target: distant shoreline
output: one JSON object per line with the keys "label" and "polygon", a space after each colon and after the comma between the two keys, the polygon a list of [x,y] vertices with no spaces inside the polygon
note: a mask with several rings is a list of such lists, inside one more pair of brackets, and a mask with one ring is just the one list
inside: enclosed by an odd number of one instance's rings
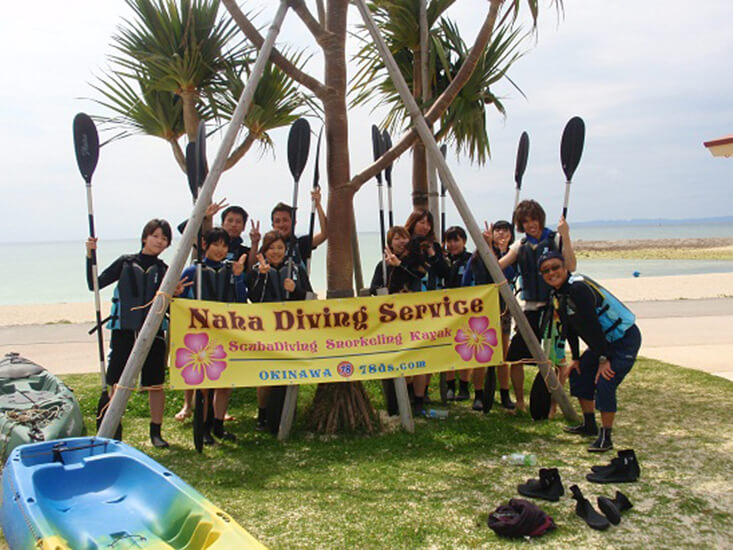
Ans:
{"label": "distant shoreline", "polygon": [[733,238],[668,238],[664,239],[625,239],[608,241],[604,240],[582,240],[572,241],[576,250],[592,251],[623,250],[633,250],[659,248],[678,249],[682,248],[701,249],[707,249],[733,247]]}

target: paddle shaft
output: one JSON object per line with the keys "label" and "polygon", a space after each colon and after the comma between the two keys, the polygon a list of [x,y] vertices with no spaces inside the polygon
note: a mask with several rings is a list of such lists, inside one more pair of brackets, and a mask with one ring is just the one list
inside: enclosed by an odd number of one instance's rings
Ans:
{"label": "paddle shaft", "polygon": [[571,182],[572,181],[568,180],[565,185],[565,192],[563,206],[562,214],[563,218],[567,218],[569,199],[570,194]]}
{"label": "paddle shaft", "polygon": [[[96,332],[97,336],[99,367],[101,379],[101,386],[103,390],[107,389],[106,379],[104,345],[102,329],[101,308],[101,301],[98,277],[98,269],[96,249],[91,249],[91,266],[95,308],[95,315],[97,328]],[[91,182],[91,176],[86,182],[86,194],[88,214],[89,236],[92,238],[96,238],[93,208],[93,204]]]}
{"label": "paddle shaft", "polygon": [[380,180],[377,185],[378,191],[379,211],[380,233],[382,256],[382,262],[383,286],[387,288],[387,267],[385,255],[386,246],[385,225],[383,197],[383,185]]}

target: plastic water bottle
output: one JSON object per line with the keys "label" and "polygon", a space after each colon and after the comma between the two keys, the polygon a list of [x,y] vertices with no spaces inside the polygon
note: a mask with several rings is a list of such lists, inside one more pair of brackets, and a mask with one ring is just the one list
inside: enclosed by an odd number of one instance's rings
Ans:
{"label": "plastic water bottle", "polygon": [[427,417],[430,418],[434,418],[445,419],[447,418],[449,414],[448,410],[433,409],[429,409],[427,413]]}
{"label": "plastic water bottle", "polygon": [[514,465],[533,466],[537,465],[537,459],[536,455],[532,454],[518,453],[512,453],[511,455],[502,455],[502,461],[506,463]]}

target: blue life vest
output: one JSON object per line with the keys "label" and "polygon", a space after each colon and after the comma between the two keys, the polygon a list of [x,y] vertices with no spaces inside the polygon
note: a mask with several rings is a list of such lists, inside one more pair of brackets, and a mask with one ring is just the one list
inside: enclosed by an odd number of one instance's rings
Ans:
{"label": "blue life vest", "polygon": [[573,274],[569,279],[569,283],[580,282],[584,283],[589,286],[596,296],[600,298],[600,305],[596,306],[596,313],[607,340],[613,342],[623,337],[625,333],[635,322],[635,316],[622,302],[606,289],[590,278],[584,275],[578,274]]}
{"label": "blue life vest", "polygon": [[535,244],[529,242],[526,236],[521,240],[521,246],[519,250],[517,262],[521,279],[522,299],[526,302],[547,302],[549,298],[551,288],[543,279],[538,269],[537,262],[542,255],[549,251],[558,249],[555,240],[556,232],[546,229],[543,232],[541,239]]}
{"label": "blue life vest", "polygon": [[[146,270],[130,258],[124,262],[118,283],[113,293],[111,314],[107,327],[112,330],[139,330],[142,326],[153,299],[162,281],[165,271],[165,266],[162,261],[158,261]],[[165,319],[160,330],[166,330]]]}

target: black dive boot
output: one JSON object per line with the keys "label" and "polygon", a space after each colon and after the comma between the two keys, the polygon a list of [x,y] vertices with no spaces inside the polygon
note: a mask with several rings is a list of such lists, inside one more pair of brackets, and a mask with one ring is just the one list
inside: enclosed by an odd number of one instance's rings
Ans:
{"label": "black dive boot", "polygon": [[524,496],[542,499],[555,502],[559,500],[560,496],[564,495],[564,490],[557,467],[548,469],[543,468],[539,470],[539,479],[530,479],[524,484],[518,485],[518,492]]}
{"label": "black dive boot", "polygon": [[564,426],[563,430],[567,433],[585,436],[594,436],[598,435],[598,427],[596,422],[594,413],[584,413],[584,423],[572,426]]}
{"label": "black dive boot", "polygon": [[597,500],[600,509],[613,525],[618,525],[621,519],[621,513],[633,507],[633,505],[625,495],[619,491],[617,491],[614,500],[604,496],[599,496]]}
{"label": "black dive boot", "polygon": [[609,465],[601,467],[601,471],[594,471],[586,476],[586,480],[596,483],[609,483],[632,482],[636,481],[640,475],[640,467],[632,450],[631,453],[622,455],[619,452],[619,456],[611,460]]}
{"label": "black dive boot", "polygon": [[225,441],[234,442],[236,441],[236,436],[228,431],[224,430],[223,423],[223,419],[218,419],[214,418],[213,423],[213,435],[218,438]]}
{"label": "black dive boot", "polygon": [[500,389],[501,406],[505,409],[509,410],[513,410],[516,408],[516,404],[510,399],[509,389]]}
{"label": "black dive boot", "polygon": [[170,444],[161,437],[161,424],[150,422],[150,440],[154,447],[159,448],[168,448]]}
{"label": "black dive boot", "polygon": [[576,500],[576,514],[584,520],[588,525],[590,527],[597,530],[606,530],[610,525],[609,520],[594,509],[588,499],[584,497],[580,489],[577,485],[572,485],[570,489],[572,493],[572,498]]}
{"label": "black dive boot", "polygon": [[212,431],[213,425],[214,420],[213,415],[210,409],[204,422],[203,439],[203,443],[206,445],[214,445],[216,442],[212,435]]}
{"label": "black dive boot", "polygon": [[587,448],[588,452],[605,452],[609,450],[613,449],[613,445],[611,437],[612,428],[601,427],[599,435],[597,439]]}
{"label": "black dive boot", "polygon": [[[631,466],[632,472],[638,478],[640,475],[640,468],[633,449],[627,449],[625,450],[620,450],[617,454],[618,458],[627,460]],[[610,471],[616,467],[613,461],[606,465],[597,465],[591,466],[592,472],[601,474]]]}

